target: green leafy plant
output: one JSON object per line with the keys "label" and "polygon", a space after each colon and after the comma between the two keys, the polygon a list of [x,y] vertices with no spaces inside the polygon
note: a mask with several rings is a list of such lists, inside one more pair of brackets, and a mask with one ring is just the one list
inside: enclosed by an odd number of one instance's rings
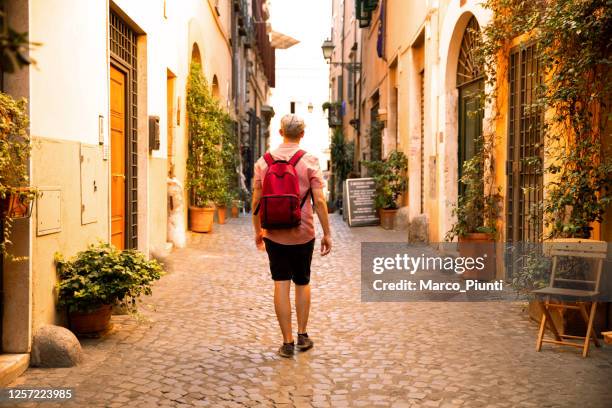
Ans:
{"label": "green leafy plant", "polygon": [[498,189],[493,188],[492,171],[485,171],[487,164],[487,158],[491,156],[492,140],[485,140],[481,136],[475,143],[475,154],[463,163],[461,181],[463,189],[458,196],[457,204],[452,208],[452,214],[456,217],[456,221],[446,235],[446,240],[451,241],[456,237],[463,237],[471,233],[483,233],[496,234],[496,223],[499,216],[501,196]]}
{"label": "green leafy plant", "polygon": [[[0,200],[7,201],[11,195],[17,195],[23,200],[33,200],[37,191],[29,186],[28,167],[30,152],[30,139],[27,131],[29,123],[27,112],[27,104],[24,98],[18,101],[0,91]],[[13,221],[9,218],[4,218],[3,240],[0,244],[0,253],[14,260],[19,260],[10,255],[8,249],[11,244],[10,237]]]}
{"label": "green leafy plant", "polygon": [[532,291],[542,288],[548,285],[550,279],[551,263],[550,258],[543,255],[540,248],[524,248],[522,252],[526,253],[517,259],[517,264],[519,267],[514,270],[512,276],[511,285],[518,295],[531,295]]}
{"label": "green leafy plant", "polygon": [[343,116],[342,107],[342,101],[336,101],[334,102],[326,102],[322,104],[322,109],[328,111],[328,123],[329,127],[337,127],[342,125],[342,114]]}
{"label": "green leafy plant", "polygon": [[375,204],[376,208],[389,209],[397,209],[398,205],[397,201],[400,195],[405,191],[407,183],[406,174],[408,162],[407,158],[403,152],[395,150],[391,152],[386,160],[381,160],[364,162],[364,165],[375,180],[376,188]]}
{"label": "green leafy plant", "polygon": [[353,170],[354,142],[346,142],[342,129],[339,127],[334,129],[331,140],[330,151],[331,149],[331,158],[333,175],[336,191],[338,196],[342,196],[342,186],[348,175]]}
{"label": "green leafy plant", "polygon": [[162,276],[163,272],[162,266],[156,260],[146,260],[143,254],[135,250],[125,250],[121,251],[106,243],[100,243],[96,245],[90,245],[87,250],[79,252],[72,260],[65,260],[61,254],[55,254],[55,261],[59,277],[57,288],[59,297],[58,306],[67,308],[69,312],[91,312],[103,305],[119,303],[131,311],[136,311],[136,301],[142,294],[151,295],[152,291],[151,284]]}
{"label": "green leafy plant", "polygon": [[237,199],[239,195],[239,159],[240,155],[238,135],[236,131],[236,123],[225,113],[224,122],[224,131],[222,139],[221,157],[223,165],[224,173],[226,179],[224,188],[217,203],[218,205],[231,206],[232,200]]}
{"label": "green leafy plant", "polygon": [[228,117],[212,94],[206,80],[203,75],[200,63],[192,62],[188,82],[186,103],[189,133],[189,155],[187,161],[187,184],[190,189],[191,205],[198,207],[210,207],[223,200],[227,187],[227,177],[224,166],[222,145],[227,125]]}
{"label": "green leafy plant", "polygon": [[384,122],[376,120],[372,122],[369,131],[369,135],[371,158],[372,161],[380,161],[382,158],[382,132],[384,128]]}
{"label": "green leafy plant", "polygon": [[542,129],[545,149],[545,172],[549,175],[544,202],[534,211],[543,211],[548,238],[565,237],[590,237],[593,223],[601,222],[612,201],[612,156],[602,140],[609,135],[609,111],[612,98],[612,9],[608,0],[539,0],[528,2],[517,0],[486,0],[483,5],[492,11],[493,20],[484,28],[483,40],[477,52],[485,65],[489,86],[488,100],[496,99],[498,92],[498,80],[505,75],[497,69],[499,59],[506,55],[513,39],[522,34],[527,34],[527,40],[536,44],[544,79],[537,89],[539,97],[528,108],[546,112]]}

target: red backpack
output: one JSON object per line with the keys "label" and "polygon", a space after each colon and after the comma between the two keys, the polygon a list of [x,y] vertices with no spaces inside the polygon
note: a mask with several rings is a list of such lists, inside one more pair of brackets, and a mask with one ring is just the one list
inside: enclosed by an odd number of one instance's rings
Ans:
{"label": "red backpack", "polygon": [[300,198],[299,181],[295,167],[299,161],[307,152],[299,149],[289,161],[281,160],[275,160],[268,151],[263,157],[268,166],[263,182],[262,193],[261,199],[255,211],[256,216],[259,213],[262,226],[265,229],[284,229],[293,228],[299,226],[301,222],[301,209],[309,195],[310,189],[301,201]]}

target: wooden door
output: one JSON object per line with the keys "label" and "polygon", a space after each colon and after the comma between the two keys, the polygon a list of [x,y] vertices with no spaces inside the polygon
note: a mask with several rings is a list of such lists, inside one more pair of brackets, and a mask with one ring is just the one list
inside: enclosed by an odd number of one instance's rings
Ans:
{"label": "wooden door", "polygon": [[125,125],[126,89],[126,78],[125,74],[113,66],[111,66],[110,83],[110,121],[111,139],[110,143],[111,153],[111,243],[119,249],[125,249],[126,203],[126,162],[125,151],[126,145],[125,141],[126,133]]}

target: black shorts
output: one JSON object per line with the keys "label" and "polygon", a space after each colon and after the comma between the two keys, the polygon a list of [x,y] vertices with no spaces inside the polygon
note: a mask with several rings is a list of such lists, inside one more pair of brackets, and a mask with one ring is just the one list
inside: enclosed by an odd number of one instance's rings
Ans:
{"label": "black shorts", "polygon": [[315,241],[314,239],[304,244],[292,245],[285,245],[274,242],[264,237],[265,245],[269,260],[272,277],[273,281],[281,281],[292,280],[297,285],[307,285],[310,281],[310,270]]}

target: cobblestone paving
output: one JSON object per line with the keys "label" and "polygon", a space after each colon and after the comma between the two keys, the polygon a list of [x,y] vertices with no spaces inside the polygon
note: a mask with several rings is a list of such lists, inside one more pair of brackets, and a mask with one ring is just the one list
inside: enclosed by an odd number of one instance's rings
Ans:
{"label": "cobblestone paving", "polygon": [[[292,359],[280,359],[275,353],[281,339],[274,315],[266,255],[253,249],[249,218],[233,219],[210,235],[191,235],[189,248],[173,252],[169,262],[171,272],[156,285],[153,295],[141,305],[143,319],[114,315],[115,331],[103,340],[83,340],[85,362],[71,369],[31,369],[10,386],[17,387],[74,387],[76,399],[61,406],[124,407],[251,406],[339,407],[410,406],[439,407],[557,407],[609,407],[612,400],[612,347],[593,349],[590,358],[582,359],[576,350],[548,346],[540,353],[534,352],[536,325],[527,319],[519,303],[360,303],[359,242],[403,240],[404,234],[373,228],[349,229],[334,215],[334,252],[324,259],[316,254],[313,263],[313,301],[309,332],[315,343],[315,348]],[[42,407],[60,406],[56,403],[43,403]]]}

